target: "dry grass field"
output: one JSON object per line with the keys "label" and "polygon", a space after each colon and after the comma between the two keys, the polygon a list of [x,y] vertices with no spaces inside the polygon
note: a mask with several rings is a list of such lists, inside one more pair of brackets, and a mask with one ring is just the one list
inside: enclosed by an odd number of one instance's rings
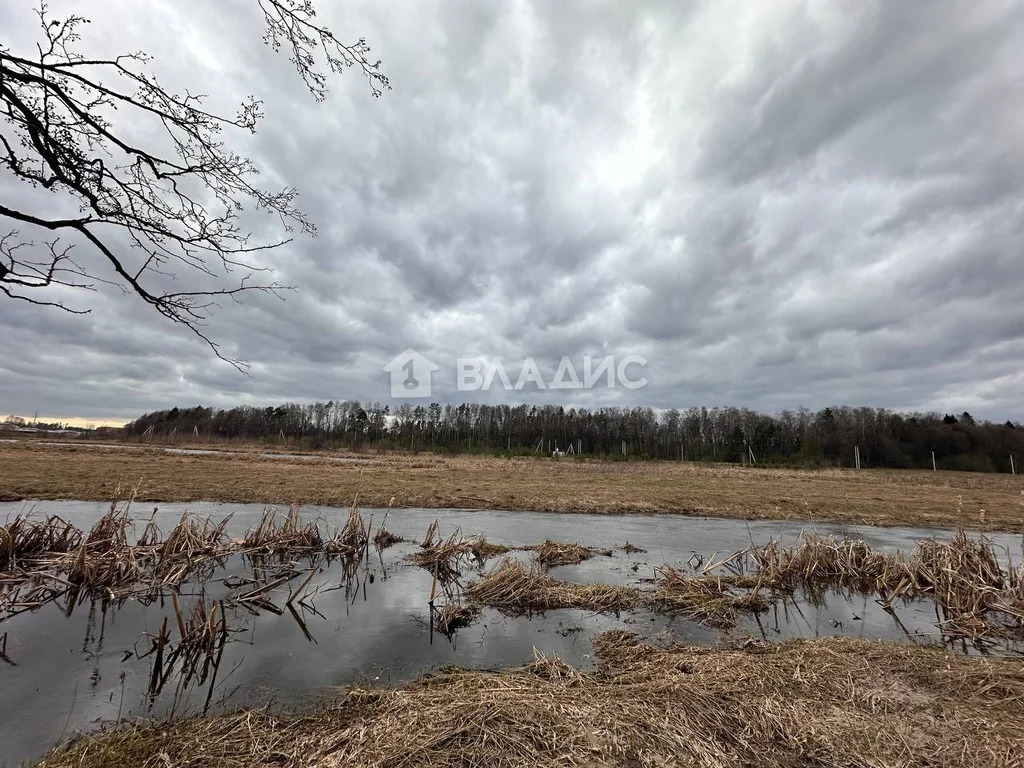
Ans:
{"label": "dry grass field", "polygon": [[614,631],[597,638],[594,650],[604,667],[596,673],[581,672],[555,659],[540,658],[523,668],[498,673],[445,670],[398,690],[353,689],[328,706],[294,715],[274,715],[263,710],[171,723],[147,723],[85,738],[50,754],[40,766],[78,768],[286,766],[695,766],[773,768],[861,766],[879,768],[939,767],[1018,768],[1024,764],[1024,672],[1018,660],[954,657],[937,650],[839,638],[766,647],[756,642],[735,650],[687,647],[653,648],[624,632]]}
{"label": "dry grass field", "polygon": [[885,525],[914,525],[1016,531],[1024,529],[1024,478],[1017,476],[946,472],[869,470],[784,470],[662,462],[615,462],[418,455],[361,456],[348,463],[322,458],[267,459],[254,451],[208,455],[171,455],[158,448],[106,448],[0,443],[0,499],[64,499],[107,500],[135,486],[140,501],[213,500],[239,502],[350,505],[356,497],[362,506],[482,507],[524,510],[617,514],[666,512],[751,519],[829,520]]}

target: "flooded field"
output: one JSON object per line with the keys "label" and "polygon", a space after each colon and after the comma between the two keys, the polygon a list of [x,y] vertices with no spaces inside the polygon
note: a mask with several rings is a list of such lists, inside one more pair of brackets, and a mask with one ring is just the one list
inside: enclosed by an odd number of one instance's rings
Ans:
{"label": "flooded field", "polygon": [[[741,559],[728,560],[731,553],[776,542],[790,547],[808,533],[862,541],[875,552],[911,551],[921,539],[951,540],[952,533],[921,529],[755,522],[662,515],[617,517],[481,510],[361,509],[367,535],[363,548],[346,554],[326,546],[314,554],[236,552],[214,559],[182,580],[101,599],[71,598],[55,587],[52,599],[0,606],[0,765],[12,765],[39,756],[60,739],[125,719],[220,712],[248,705],[287,709],[348,683],[389,688],[446,664],[482,669],[509,667],[528,661],[536,651],[586,669],[592,662],[592,639],[610,629],[626,629],[654,642],[708,645],[746,638],[768,641],[841,635],[927,644],[948,641],[936,603],[919,600],[884,603],[874,594],[832,590],[812,596],[798,592],[722,622],[661,609],[639,598],[618,611],[572,608],[524,612],[468,605],[465,588],[501,567],[504,557],[530,565],[541,555],[536,549],[518,549],[546,541],[580,542],[596,549],[580,563],[550,567],[545,573],[560,584],[604,584],[647,595],[667,565],[685,574],[724,573],[745,578]],[[186,510],[198,519],[227,520],[223,537],[240,545],[267,520],[263,505],[193,503],[134,506],[132,544],[145,535],[151,518],[164,534],[175,528]],[[436,519],[437,543],[483,534],[493,551],[457,559],[458,573],[447,581],[442,567],[422,567],[411,562]],[[47,501],[0,504],[0,522],[30,513],[33,520],[56,515],[86,532],[106,515],[110,504]],[[341,531],[350,519],[349,509],[308,507],[301,510],[303,523],[318,520],[323,531]],[[960,637],[950,646],[965,653],[1017,653],[1012,642],[971,643]],[[991,543],[1020,561],[1021,537],[996,534]],[[385,519],[387,530],[404,540],[387,547],[371,543]],[[443,614],[446,604],[467,613]]]}

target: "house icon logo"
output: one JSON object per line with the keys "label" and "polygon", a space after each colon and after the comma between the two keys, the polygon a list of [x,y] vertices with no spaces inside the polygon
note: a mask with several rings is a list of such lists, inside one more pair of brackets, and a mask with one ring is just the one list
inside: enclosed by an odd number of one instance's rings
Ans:
{"label": "house icon logo", "polygon": [[390,374],[391,398],[425,398],[431,396],[431,375],[440,368],[423,355],[410,348],[401,353],[383,367],[384,371]]}

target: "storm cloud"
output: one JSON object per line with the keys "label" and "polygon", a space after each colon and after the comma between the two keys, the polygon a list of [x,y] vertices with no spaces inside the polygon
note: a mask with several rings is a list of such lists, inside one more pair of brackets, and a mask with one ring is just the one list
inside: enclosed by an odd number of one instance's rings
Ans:
{"label": "storm cloud", "polygon": [[[208,330],[227,352],[253,364],[247,378],[212,356],[208,348],[134,299],[107,289],[77,298],[93,311],[81,318],[0,298],[0,412],[125,419],[159,407],[340,399],[389,400],[385,363],[410,346],[439,364],[434,399],[670,407],[741,405],[765,411],[842,404],[960,412],[999,420],[1024,418],[1024,2],[988,2],[586,2],[406,0],[318,3],[320,17],[343,38],[367,37],[395,88],[376,100],[354,71],[332,80],[329,100],[314,104],[285,58],[265,48],[256,0],[119,3],[51,3],[55,16],[74,10],[91,18],[81,46],[108,53],[141,49],[153,55],[151,70],[174,87],[201,89],[223,110],[252,93],[264,100],[266,117],[256,135],[225,136],[261,166],[264,184],[294,185],[320,233],[264,254],[278,281],[295,287],[283,300],[261,295],[218,312]],[[560,358],[632,354],[647,358],[646,388],[468,393],[454,391],[456,358],[502,359],[514,380],[524,358],[534,357],[550,378]],[[0,8],[4,39],[15,51],[31,49],[38,36],[31,3]],[[0,201],[23,194],[11,179],[2,179]],[[273,221],[250,218],[258,233],[274,236]]]}

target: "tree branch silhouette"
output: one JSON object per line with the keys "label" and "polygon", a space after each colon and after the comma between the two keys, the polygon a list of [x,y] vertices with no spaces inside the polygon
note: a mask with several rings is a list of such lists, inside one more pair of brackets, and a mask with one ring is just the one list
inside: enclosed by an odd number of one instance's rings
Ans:
{"label": "tree branch silhouette", "polygon": [[[226,129],[255,132],[264,106],[256,97],[246,98],[232,117],[207,110],[203,94],[170,91],[145,70],[150,58],[141,51],[107,58],[85,58],[74,50],[86,18],[77,15],[51,20],[44,2],[37,11],[43,38],[34,57],[22,57],[0,44],[0,166],[17,182],[57,195],[62,210],[78,209],[73,215],[45,216],[19,200],[0,202],[0,216],[14,225],[0,240],[0,292],[7,297],[77,313],[89,312],[49,298],[46,291],[94,290],[97,283],[111,284],[142,299],[164,317],[189,329],[222,358],[244,372],[246,363],[224,355],[205,327],[222,300],[239,301],[252,291],[280,296],[285,290],[254,257],[258,252],[287,244],[295,232],[315,236],[315,225],[295,206],[296,189],[265,189],[254,182],[259,170],[252,160],[228,148],[222,137]],[[391,86],[377,62],[369,62],[365,39],[345,45],[317,21],[311,0],[256,0],[267,28],[263,40],[276,51],[285,50],[316,101],[325,99],[328,76],[358,66],[376,97]],[[238,218],[246,206],[275,216],[284,234],[276,240],[255,242]],[[72,259],[72,249],[80,245],[99,255],[103,271]],[[42,229],[57,236],[38,245],[19,234],[26,227]],[[169,282],[180,281],[196,288],[166,289]]]}

